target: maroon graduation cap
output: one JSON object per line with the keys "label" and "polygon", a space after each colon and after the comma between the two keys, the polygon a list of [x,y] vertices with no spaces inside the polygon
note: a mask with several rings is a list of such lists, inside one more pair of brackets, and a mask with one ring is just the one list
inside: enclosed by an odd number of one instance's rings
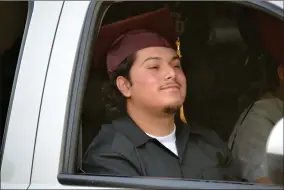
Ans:
{"label": "maroon graduation cap", "polygon": [[265,13],[259,12],[256,16],[257,25],[259,30],[260,36],[263,43],[267,50],[275,60],[278,64],[284,65],[284,21],[269,15]]}
{"label": "maroon graduation cap", "polygon": [[107,64],[107,70],[110,75],[117,67],[120,63],[133,53],[137,52],[139,50],[149,47],[168,47],[176,49],[176,44],[177,36],[174,25],[174,20],[172,19],[170,10],[167,8],[163,8],[161,9],[136,16],[130,18],[106,25],[102,26],[99,32],[98,37],[95,43],[94,48],[94,64]]}

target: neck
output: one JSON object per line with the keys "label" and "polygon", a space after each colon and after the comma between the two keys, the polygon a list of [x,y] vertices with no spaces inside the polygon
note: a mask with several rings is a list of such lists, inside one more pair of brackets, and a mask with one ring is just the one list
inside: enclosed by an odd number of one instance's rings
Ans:
{"label": "neck", "polygon": [[167,114],[156,115],[148,111],[148,112],[140,108],[138,109],[133,107],[133,106],[127,105],[127,110],[128,114],[137,125],[146,133],[155,136],[165,136],[170,134],[174,129],[174,115],[165,115]]}

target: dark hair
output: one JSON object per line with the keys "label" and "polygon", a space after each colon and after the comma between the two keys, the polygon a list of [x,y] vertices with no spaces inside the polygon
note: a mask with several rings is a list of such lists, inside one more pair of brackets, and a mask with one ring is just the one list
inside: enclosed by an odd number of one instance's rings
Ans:
{"label": "dark hair", "polygon": [[109,81],[103,86],[103,92],[105,95],[104,97],[105,105],[107,116],[111,119],[115,119],[119,117],[127,115],[126,114],[126,99],[122,93],[118,89],[116,84],[116,80],[118,76],[122,76],[129,80],[131,84],[131,81],[129,73],[135,59],[135,55],[132,54],[122,61],[122,63],[117,67],[115,71],[111,73]]}

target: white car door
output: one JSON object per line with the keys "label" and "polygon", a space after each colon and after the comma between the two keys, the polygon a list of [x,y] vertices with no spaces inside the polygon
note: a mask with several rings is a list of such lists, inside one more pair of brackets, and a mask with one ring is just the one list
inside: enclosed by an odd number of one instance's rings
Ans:
{"label": "white car door", "polygon": [[44,1],[36,1],[34,2],[30,2],[31,7],[30,7],[19,57],[15,80],[14,81],[12,96],[10,103],[10,112],[8,113],[5,133],[2,150],[3,150],[1,168],[1,189],[27,189],[30,184],[33,160],[34,149],[38,123],[40,112],[42,95],[45,83],[45,78],[48,66],[50,54],[52,48],[58,21],[63,3],[59,1],[50,2]]}

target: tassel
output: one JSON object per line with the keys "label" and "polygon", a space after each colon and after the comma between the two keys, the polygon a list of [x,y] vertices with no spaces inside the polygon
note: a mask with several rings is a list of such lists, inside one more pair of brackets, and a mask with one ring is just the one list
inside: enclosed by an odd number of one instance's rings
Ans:
{"label": "tassel", "polygon": [[180,59],[182,57],[180,47],[181,44],[180,43],[179,36],[178,39],[176,41],[177,50],[177,54],[179,57]]}
{"label": "tassel", "polygon": [[[179,57],[180,59],[182,57],[181,52],[180,46],[181,44],[179,38],[179,36],[176,41],[177,50],[177,54]],[[183,123],[187,124],[187,121],[184,114],[183,104],[180,109],[180,118],[183,122]]]}
{"label": "tassel", "polygon": [[182,107],[180,109],[180,118],[183,122],[183,123],[187,124],[187,121],[184,114],[183,104]]}

